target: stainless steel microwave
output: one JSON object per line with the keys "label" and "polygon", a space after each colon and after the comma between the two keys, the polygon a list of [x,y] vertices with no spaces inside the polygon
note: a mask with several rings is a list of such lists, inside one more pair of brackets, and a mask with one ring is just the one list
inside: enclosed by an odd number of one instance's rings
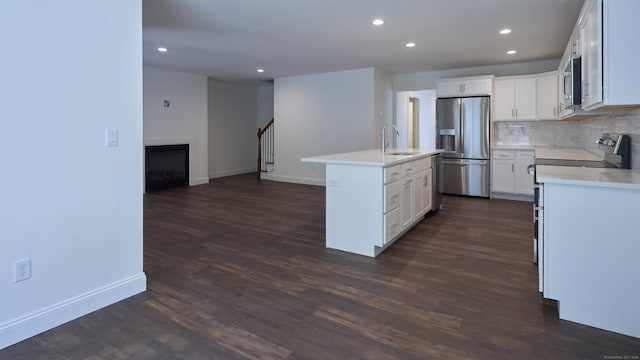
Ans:
{"label": "stainless steel microwave", "polygon": [[569,59],[564,69],[563,78],[564,85],[563,88],[563,100],[564,98],[563,110],[574,109],[579,107],[582,103],[581,94],[581,57]]}

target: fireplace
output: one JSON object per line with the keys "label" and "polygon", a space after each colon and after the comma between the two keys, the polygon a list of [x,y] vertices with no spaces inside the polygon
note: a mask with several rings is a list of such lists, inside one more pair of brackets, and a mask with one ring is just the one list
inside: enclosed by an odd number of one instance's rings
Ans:
{"label": "fireplace", "polygon": [[145,146],[145,189],[147,192],[189,185],[189,144],[180,144],[178,145]]}

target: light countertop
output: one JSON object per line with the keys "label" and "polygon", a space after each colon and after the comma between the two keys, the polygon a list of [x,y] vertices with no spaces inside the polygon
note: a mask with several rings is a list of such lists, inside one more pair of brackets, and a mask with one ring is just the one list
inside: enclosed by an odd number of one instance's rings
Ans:
{"label": "light countertop", "polygon": [[536,166],[536,173],[537,181],[541,183],[549,183],[573,185],[590,186],[640,190],[640,172],[627,169],[593,168],[581,167],[553,166],[541,166]]}
{"label": "light countertop", "polygon": [[[384,155],[379,148],[361,151],[326,155],[320,156],[306,157],[301,159],[302,162],[307,162],[331,164],[356,165],[367,166],[376,166],[385,167],[413,160],[438,154],[443,151],[440,149],[429,150],[411,149],[388,149]],[[392,155],[393,152],[403,152],[412,154],[396,155]]]}
{"label": "light countertop", "polygon": [[536,146],[532,145],[494,145],[493,147],[492,145],[492,150],[534,150]]}
{"label": "light countertop", "polygon": [[603,157],[582,149],[551,148],[535,148],[535,155],[536,159],[550,159],[569,160],[592,161],[602,161]]}
{"label": "light countertop", "polygon": [[520,145],[494,145],[491,150],[535,150],[535,157],[539,159],[550,159],[569,160],[592,161],[602,161],[604,156],[598,155],[587,150],[571,148],[562,148],[551,146]]}

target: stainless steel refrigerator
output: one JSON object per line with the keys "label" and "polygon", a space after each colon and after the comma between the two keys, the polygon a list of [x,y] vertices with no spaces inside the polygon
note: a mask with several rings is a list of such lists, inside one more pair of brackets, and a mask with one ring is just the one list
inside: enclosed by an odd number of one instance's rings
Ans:
{"label": "stainless steel refrigerator", "polygon": [[482,97],[450,98],[438,99],[436,105],[436,147],[444,150],[439,171],[439,190],[443,193],[483,197],[489,197],[490,191],[490,173],[489,169],[490,149],[490,99],[487,95]]}

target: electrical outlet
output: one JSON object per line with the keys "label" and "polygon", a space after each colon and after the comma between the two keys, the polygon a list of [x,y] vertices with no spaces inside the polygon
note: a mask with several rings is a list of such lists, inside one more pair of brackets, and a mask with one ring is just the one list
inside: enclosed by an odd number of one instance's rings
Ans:
{"label": "electrical outlet", "polygon": [[14,282],[24,281],[31,278],[31,259],[26,257],[25,259],[19,260],[14,263]]}

